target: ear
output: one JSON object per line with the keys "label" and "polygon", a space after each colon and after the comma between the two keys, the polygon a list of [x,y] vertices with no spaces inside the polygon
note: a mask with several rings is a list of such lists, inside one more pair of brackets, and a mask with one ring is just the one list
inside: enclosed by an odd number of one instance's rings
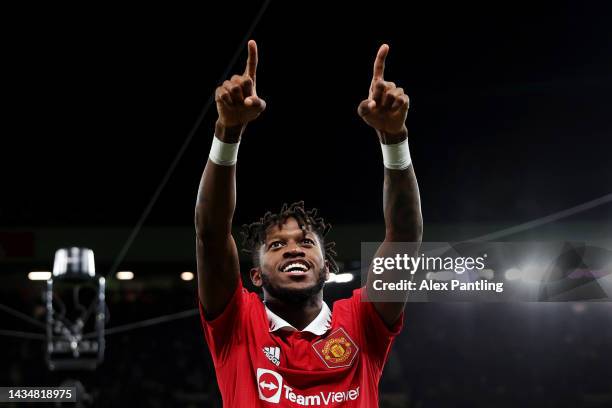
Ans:
{"label": "ear", "polygon": [[256,267],[258,268],[251,268],[250,271],[250,277],[253,284],[253,285],[257,287],[261,287],[263,283],[262,280],[261,275],[261,271],[260,267]]}
{"label": "ear", "polygon": [[325,280],[327,281],[329,278],[330,271],[329,262],[330,261],[326,260],[324,261],[325,265]]}

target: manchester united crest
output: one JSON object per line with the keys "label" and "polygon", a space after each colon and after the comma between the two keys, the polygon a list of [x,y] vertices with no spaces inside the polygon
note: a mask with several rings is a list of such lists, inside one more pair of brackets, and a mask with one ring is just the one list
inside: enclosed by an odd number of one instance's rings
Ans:
{"label": "manchester united crest", "polygon": [[355,342],[350,338],[343,328],[338,328],[326,338],[315,342],[312,346],[317,354],[322,360],[328,368],[348,367],[352,364],[359,349]]}

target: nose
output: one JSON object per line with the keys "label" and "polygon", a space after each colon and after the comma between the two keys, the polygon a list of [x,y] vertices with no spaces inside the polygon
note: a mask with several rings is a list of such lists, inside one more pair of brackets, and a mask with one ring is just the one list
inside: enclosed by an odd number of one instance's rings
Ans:
{"label": "nose", "polygon": [[296,246],[291,249],[285,252],[284,252],[283,256],[284,258],[297,257],[301,257],[305,256],[305,254],[302,250],[302,249]]}

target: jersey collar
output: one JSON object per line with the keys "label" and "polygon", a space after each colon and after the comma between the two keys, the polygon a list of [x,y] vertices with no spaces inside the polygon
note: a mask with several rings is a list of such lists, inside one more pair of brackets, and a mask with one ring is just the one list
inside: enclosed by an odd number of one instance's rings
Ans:
{"label": "jersey collar", "polygon": [[[320,312],[314,320],[301,331],[306,331],[319,336],[323,335],[331,326],[331,320],[332,314],[328,306],[325,302],[322,302],[322,307]],[[269,322],[269,331],[273,332],[281,329],[291,331],[299,331],[285,320],[273,312],[266,306],[265,307],[266,312]]]}

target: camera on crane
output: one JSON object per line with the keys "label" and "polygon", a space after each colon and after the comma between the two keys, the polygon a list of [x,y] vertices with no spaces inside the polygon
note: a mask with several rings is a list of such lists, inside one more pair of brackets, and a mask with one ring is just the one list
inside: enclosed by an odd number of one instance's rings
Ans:
{"label": "camera on crane", "polygon": [[46,300],[47,363],[50,370],[93,370],[103,361],[105,344],[104,329],[107,316],[107,310],[105,302],[105,277],[95,275],[94,252],[87,248],[72,247],[58,249],[55,254],[52,277],[47,281]]}

